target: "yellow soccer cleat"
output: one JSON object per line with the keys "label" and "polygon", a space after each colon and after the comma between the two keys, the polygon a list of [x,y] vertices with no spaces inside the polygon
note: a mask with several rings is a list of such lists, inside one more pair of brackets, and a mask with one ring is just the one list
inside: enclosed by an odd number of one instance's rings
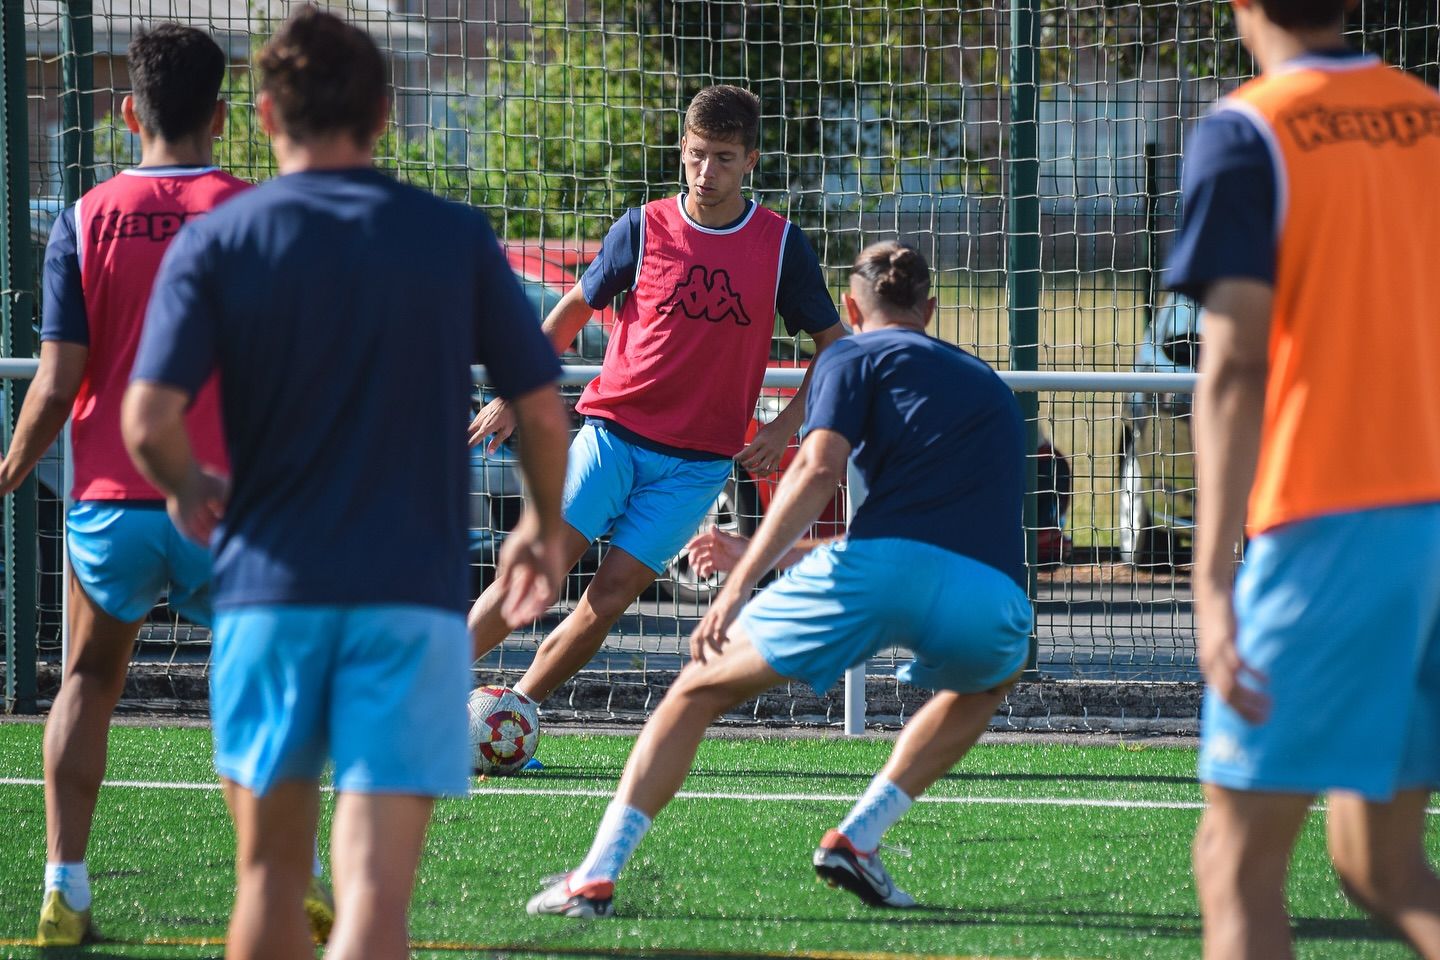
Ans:
{"label": "yellow soccer cleat", "polygon": [[327,884],[319,877],[312,877],[304,899],[304,906],[314,942],[322,945],[326,943],[333,927],[335,911],[333,895]]}
{"label": "yellow soccer cleat", "polygon": [[96,940],[91,924],[91,913],[89,909],[77,911],[71,908],[60,890],[50,890],[45,895],[36,936],[37,945],[43,947],[76,946]]}

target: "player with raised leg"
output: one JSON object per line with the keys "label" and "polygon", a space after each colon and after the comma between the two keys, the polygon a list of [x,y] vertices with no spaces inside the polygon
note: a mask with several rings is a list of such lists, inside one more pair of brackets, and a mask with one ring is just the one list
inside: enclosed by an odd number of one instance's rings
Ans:
{"label": "player with raised leg", "polygon": [[[680,150],[688,192],[629,210],[611,227],[598,258],[546,318],[543,329],[558,352],[565,350],[595,310],[627,291],[599,376],[587,387],[577,407],[587,422],[573,442],[564,493],[565,563],[572,567],[594,540],[610,531],[610,549],[573,612],[546,638],[515,691],[540,702],[591,660],[615,622],[693,535],[731,474],[733,459],[755,475],[773,472],[804,417],[806,385],[748,446],[743,440],[762,385],[777,311],[792,334],[810,333],[820,354],[844,334],[813,249],[798,228],[743,195],[743,182],[758,162],[759,100],[751,93],[730,85],[700,90],[688,107]],[[468,620],[478,658],[502,642],[510,630],[499,613],[505,594],[494,584],[476,602]],[[471,425],[471,443],[489,441],[492,452],[514,427],[505,401],[489,403]]]}
{"label": "player with raised leg", "polygon": [[[1200,660],[1207,682],[1199,771],[1208,803],[1193,848],[1206,958],[1275,960],[1293,955],[1284,888],[1293,847],[1316,793],[1326,792],[1330,855],[1348,896],[1431,960],[1440,959],[1440,884],[1423,844],[1429,795],[1440,782],[1440,381],[1438,377],[1440,280],[1433,258],[1440,217],[1440,96],[1412,77],[1344,48],[1343,19],[1354,0],[1232,0],[1241,37],[1263,72],[1201,120],[1186,144],[1184,221],[1169,264],[1168,283],[1205,306],[1203,372],[1195,410],[1199,503],[1194,579]],[[1234,557],[1248,529],[1250,537],[1237,578]]]}
{"label": "player with raised leg", "polygon": [[[579,917],[610,916],[615,882],[656,816],[681,787],[707,726],[728,709],[789,679],[823,690],[883,646],[906,645],[916,657],[899,671],[901,680],[938,691],[905,727],[886,765],[838,827],[825,834],[813,858],[818,875],[875,906],[912,907],[914,899],[896,886],[878,857],[879,840],[919,795],[963,757],[981,733],[1026,660],[1032,615],[1024,584],[1022,515],[1024,428],[1014,395],[986,363],[925,333],[934,307],[925,260],[912,248],[890,242],[868,247],[856,261],[845,306],[857,335],[836,345],[815,363],[804,441],[758,531],[690,640],[695,661],[688,665],[645,725],[586,859],[529,901],[528,912]],[[809,551],[758,597],[748,600],[758,580],[784,556],[833,496],[852,453],[870,491],[843,540]]]}
{"label": "player with raised leg", "polygon": [[[512,399],[524,430],[521,457],[531,503],[500,558],[510,620],[530,620],[553,601],[563,570],[551,559],[558,547],[567,419],[554,383],[559,366],[483,214],[395,182],[373,168],[373,151],[388,117],[385,60],[365,32],[308,5],[295,14],[259,52],[258,117],[272,140],[280,175],[181,231],[167,255],[151,301],[121,422],[128,449],[166,499],[179,529],[214,549],[215,624],[211,700],[217,766],[237,833],[237,891],[226,956],[283,960],[314,957],[302,904],[318,810],[319,776],[329,760],[338,794],[331,837],[337,916],[326,956],[378,960],[409,956],[407,910],[434,796],[466,793],[469,769],[465,714],[470,643],[465,629],[468,460],[464,439],[473,362],[486,362],[502,395]],[[184,410],[216,370],[224,386],[222,410],[233,488],[197,463],[184,428]]]}
{"label": "player with raised leg", "polygon": [[[212,165],[212,141],[223,129],[227,106],[218,98],[225,70],[225,55],[207,33],[169,22],[137,35],[126,50],[132,92],[121,101],[122,120],[141,143],[141,163],[87,193],[58,217],[45,256],[40,370],[26,397],[11,446],[0,468],[0,494],[14,491],[73,415],[74,503],[65,519],[71,564],[67,608],[69,648],[60,690],[50,710],[44,747],[47,820],[46,890],[36,937],[42,946],[71,946],[91,938],[91,894],[85,855],[106,760],[109,720],[120,696],[140,624],[166,590],[170,607],[204,626],[211,622],[209,553],[181,537],[165,514],[160,494],[131,464],[120,435],[120,406],[154,279],[165,252],[181,226],[249,186]],[[212,468],[225,469],[216,384],[202,390],[186,422],[199,457]],[[317,940],[325,939],[333,909],[317,861],[305,904]]]}

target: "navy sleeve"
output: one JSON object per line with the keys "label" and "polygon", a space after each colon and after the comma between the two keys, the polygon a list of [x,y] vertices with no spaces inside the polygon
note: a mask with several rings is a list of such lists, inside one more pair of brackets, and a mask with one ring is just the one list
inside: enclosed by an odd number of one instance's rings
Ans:
{"label": "navy sleeve", "polygon": [[477,254],[476,277],[481,287],[477,301],[481,309],[474,328],[476,361],[485,365],[490,380],[502,398],[513,399],[556,380],[560,372],[560,363],[553,347],[541,329],[540,320],[509,263],[488,221],[482,213],[472,211],[475,217]]}
{"label": "navy sleeve", "polygon": [[855,347],[854,339],[846,338],[833,345],[816,358],[806,404],[805,434],[815,429],[827,429],[837,431],[856,448],[864,438],[874,384],[874,371],[865,353]]}
{"label": "navy sleeve", "polygon": [[43,310],[40,337],[41,341],[60,341],[89,346],[88,318],[84,302],[75,223],[74,206],[64,209],[54,224],[46,249],[43,266]]}
{"label": "navy sleeve", "polygon": [[787,332],[792,336],[804,332],[813,334],[839,323],[839,318],[834,301],[826,285],[818,258],[803,231],[792,225],[787,232],[782,257],[777,293],[777,311],[784,320]]}
{"label": "navy sleeve", "polygon": [[1234,110],[1220,110],[1202,119],[1192,130],[1185,151],[1182,184],[1184,207],[1181,226],[1170,255],[1165,276],[1165,286],[1202,302],[1209,285],[1224,278],[1245,278],[1273,284],[1276,270],[1277,193],[1275,164],[1261,133],[1247,117]]}
{"label": "navy sleeve", "polygon": [[209,247],[203,233],[193,225],[180,231],[165,254],[153,286],[131,379],[155,382],[183,390],[193,398],[215,369],[218,313],[210,272]]}
{"label": "navy sleeve", "polygon": [[633,287],[640,254],[643,208],[631,208],[612,225],[604,240],[598,257],[590,264],[581,280],[583,294],[587,304],[596,309],[607,308],[618,294]]}

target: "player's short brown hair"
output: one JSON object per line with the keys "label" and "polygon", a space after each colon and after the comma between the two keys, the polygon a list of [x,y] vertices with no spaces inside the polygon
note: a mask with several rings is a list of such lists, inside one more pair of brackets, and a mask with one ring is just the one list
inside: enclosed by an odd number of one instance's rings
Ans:
{"label": "player's short brown hair", "polygon": [[286,135],[299,141],[347,132],[357,143],[365,144],[373,136],[382,106],[387,100],[386,64],[379,50],[367,32],[309,4],[296,11],[261,51],[257,63],[261,73],[261,91],[270,94],[278,111],[278,120]]}
{"label": "player's short brown hair", "polygon": [[1318,28],[1333,26],[1343,21],[1347,6],[1346,0],[1256,0],[1266,17],[1277,26],[1288,29]]}
{"label": "player's short brown hair", "polygon": [[752,92],[733,85],[713,85],[700,90],[691,101],[685,115],[685,132],[709,138],[741,143],[747,152],[758,148],[760,101]]}
{"label": "player's short brown hair", "polygon": [[153,29],[138,33],[128,46],[127,59],[133,106],[141,127],[167,141],[177,141],[208,132],[214,116],[226,65],[225,55],[210,35],[196,28],[175,23],[162,23]]}

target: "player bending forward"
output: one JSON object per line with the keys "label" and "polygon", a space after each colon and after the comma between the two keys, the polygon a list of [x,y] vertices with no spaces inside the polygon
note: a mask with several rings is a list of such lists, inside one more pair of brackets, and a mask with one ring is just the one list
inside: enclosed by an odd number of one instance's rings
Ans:
{"label": "player bending forward", "polygon": [[[911,907],[915,899],[895,886],[876,853],[881,837],[919,795],[968,752],[1024,664],[1032,615],[1023,584],[1023,427],[1014,395],[985,363],[924,333],[934,307],[925,260],[913,249],[891,242],[866,248],[856,260],[845,305],[857,336],[838,343],[815,364],[805,438],[759,531],[690,640],[695,662],[688,665],[645,726],[586,859],[528,902],[527,912],[578,917],[609,916],[617,877],[657,815],[681,786],[706,727],[726,710],[788,679],[825,691],[847,669],[893,643],[912,649],[915,660],[900,670],[902,680],[938,691],[903,730],[889,761],[838,828],[826,833],[814,855],[816,873],[876,906]],[[809,552],[753,601],[745,603],[758,580],[785,555],[833,496],[852,453],[870,492],[844,539]]]}
{"label": "player bending forward", "polygon": [[[731,85],[700,90],[688,107],[680,148],[688,192],[627,211],[610,230],[599,257],[545,320],[544,329],[558,352],[566,349],[594,311],[628,290],[598,378],[586,389],[576,409],[588,419],[572,445],[564,490],[565,564],[572,567],[596,538],[611,532],[611,547],[574,611],[547,637],[515,691],[541,702],[590,660],[618,619],[696,531],[733,469],[732,458],[756,475],[773,472],[804,414],[806,387],[746,446],[744,439],[762,385],[777,311],[791,333],[809,332],[820,352],[844,334],[814,252],[801,232],[782,217],[745,198],[741,187],[758,160],[759,101],[753,94]],[[510,628],[499,614],[505,593],[494,584],[476,601],[469,622],[477,658],[505,640]],[[491,450],[514,428],[506,402],[488,404],[471,426],[472,444],[492,435]]]}

